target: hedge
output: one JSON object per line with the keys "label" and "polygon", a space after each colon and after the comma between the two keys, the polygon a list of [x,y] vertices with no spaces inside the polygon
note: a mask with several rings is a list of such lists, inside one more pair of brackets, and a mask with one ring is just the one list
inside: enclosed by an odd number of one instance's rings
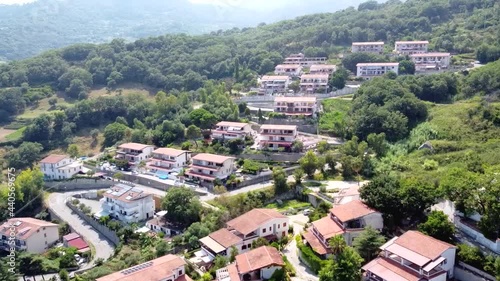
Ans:
{"label": "hedge", "polygon": [[299,239],[296,238],[297,242],[297,248],[300,250],[302,259],[306,262],[310,269],[316,274],[318,274],[319,270],[323,267],[326,261],[322,260],[309,246],[304,245],[304,244],[298,235]]}

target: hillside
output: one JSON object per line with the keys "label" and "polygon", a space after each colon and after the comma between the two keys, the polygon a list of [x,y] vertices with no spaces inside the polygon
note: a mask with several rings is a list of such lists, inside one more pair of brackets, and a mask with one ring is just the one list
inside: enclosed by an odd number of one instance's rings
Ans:
{"label": "hillside", "polygon": [[349,1],[345,0],[339,1],[316,0],[310,1],[264,1],[260,0],[248,2],[242,1],[214,1],[180,0],[171,1],[149,0],[145,1],[131,0],[107,0],[103,1],[91,0],[39,0],[33,3],[20,6],[0,5],[0,58],[11,60],[24,58],[36,55],[43,51],[78,43],[95,43],[108,42],[115,38],[124,38],[130,41],[145,37],[173,33],[200,34],[223,29],[239,28],[256,25],[262,22],[270,23],[303,15],[320,12],[332,12],[346,8],[351,5],[357,6],[363,0]]}

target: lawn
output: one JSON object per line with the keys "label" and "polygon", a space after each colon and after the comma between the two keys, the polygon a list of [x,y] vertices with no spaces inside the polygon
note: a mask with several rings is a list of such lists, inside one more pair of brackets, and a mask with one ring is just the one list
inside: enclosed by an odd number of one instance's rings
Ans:
{"label": "lawn", "polygon": [[265,208],[276,209],[279,211],[285,211],[291,209],[297,209],[309,207],[311,206],[311,204],[307,202],[303,202],[295,200],[286,200],[280,205],[279,206],[277,202],[271,203],[266,205]]}
{"label": "lawn", "polygon": [[16,130],[15,130],[0,128],[0,142],[3,141],[7,140],[9,136],[16,132]]}
{"label": "lawn", "polygon": [[0,129],[0,141],[4,141],[2,140],[9,141],[15,141],[19,139],[23,136],[23,132],[25,131],[26,127],[22,127],[22,128],[15,130],[6,130],[12,132],[7,135],[5,135],[2,139],[2,130],[6,131],[4,130],[6,129]]}
{"label": "lawn", "polygon": [[327,133],[331,133],[335,134],[339,124],[343,124],[351,107],[352,102],[350,100],[340,99],[328,99],[323,101],[323,112],[320,116],[319,123],[319,128],[321,132]]}

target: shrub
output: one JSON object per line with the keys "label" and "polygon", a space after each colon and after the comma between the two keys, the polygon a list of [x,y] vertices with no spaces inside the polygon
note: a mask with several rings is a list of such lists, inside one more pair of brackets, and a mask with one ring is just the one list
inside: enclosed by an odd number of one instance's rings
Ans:
{"label": "shrub", "polygon": [[320,186],[320,188],[319,189],[321,193],[326,193],[326,190],[327,192],[326,186]]}
{"label": "shrub", "polygon": [[424,170],[428,170],[428,171],[432,170],[436,170],[438,168],[439,164],[438,162],[434,160],[428,160],[430,159],[426,160],[425,159],[423,166]]}
{"label": "shrub", "polygon": [[319,174],[315,174],[313,177],[314,180],[319,181],[323,181],[324,179],[324,177],[322,173],[317,173]]}
{"label": "shrub", "polygon": [[300,237],[301,236],[297,236],[300,238],[297,241],[297,247],[299,250],[301,254],[302,259],[306,262],[310,269],[316,274],[318,274],[319,270],[323,267],[326,261],[323,261],[320,257],[316,255],[312,249],[308,246],[304,245]]}

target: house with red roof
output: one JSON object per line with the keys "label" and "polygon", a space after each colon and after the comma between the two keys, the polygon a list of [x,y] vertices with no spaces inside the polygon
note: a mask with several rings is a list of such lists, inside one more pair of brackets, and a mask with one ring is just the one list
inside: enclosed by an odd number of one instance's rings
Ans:
{"label": "house with red roof", "polygon": [[83,164],[80,162],[73,159],[67,155],[63,155],[51,154],[46,157],[39,162],[40,169],[44,175],[45,180],[59,180],[72,178],[76,174],[80,173],[83,168]]}
{"label": "house with red roof", "polygon": [[260,127],[260,132],[257,139],[258,144],[260,149],[271,150],[275,151],[281,148],[285,150],[290,150],[294,142],[297,138],[298,134],[298,130],[296,125],[285,125],[265,124]]}
{"label": "house with red roof", "polygon": [[271,209],[257,208],[227,222],[225,228],[218,230],[199,240],[201,245],[201,252],[196,254],[203,263],[209,263],[218,255],[229,257],[233,246],[238,250],[238,253],[245,253],[251,249],[252,242],[261,237],[271,241],[277,240],[287,235],[289,224],[289,218],[275,210]]}
{"label": "house with red roof", "polygon": [[409,231],[398,237],[395,237],[380,247],[382,251],[379,257],[365,265],[362,269],[366,280],[384,280],[391,281],[395,280],[402,281],[445,281],[453,277],[456,251],[456,247],[450,244],[436,239],[417,231]]}
{"label": "house with red roof", "polygon": [[326,93],[328,89],[329,73],[317,73],[315,74],[305,74],[301,75],[300,82],[300,88],[301,92],[309,94],[313,94],[318,92],[321,93]]}
{"label": "house with red roof", "polygon": [[252,133],[251,127],[249,123],[235,122],[223,121],[216,124],[215,130],[212,130],[212,139],[226,140],[239,139],[243,139]]}
{"label": "house with red roof", "polygon": [[152,152],[152,156],[146,164],[146,166],[150,172],[155,173],[169,173],[175,170],[179,170],[188,164],[191,158],[191,152],[189,151],[170,148],[158,148]]}
{"label": "house with red roof", "polygon": [[109,216],[126,223],[130,223],[148,220],[154,217],[155,205],[153,195],[145,192],[138,188],[122,184],[118,184],[108,189],[103,195],[103,197],[100,201],[102,205],[102,212],[96,215],[97,218],[104,216]]}
{"label": "house with red roof", "polygon": [[154,146],[137,143],[126,143],[119,146],[116,152],[115,159],[123,159],[129,161],[129,165],[133,166],[138,164],[142,161],[147,161],[151,155],[154,149]]}
{"label": "house with red roof", "polygon": [[318,254],[325,257],[332,253],[328,242],[333,236],[341,235],[349,246],[351,245],[355,238],[361,234],[365,227],[369,226],[380,231],[383,227],[383,221],[382,214],[370,208],[359,200],[354,200],[345,204],[334,206],[326,217],[313,222],[311,227],[302,235],[312,249]]}
{"label": "house with red roof", "polygon": [[63,237],[63,245],[66,247],[73,247],[77,249],[77,252],[81,253],[86,252],[90,250],[89,246],[87,243],[79,234],[75,233],[71,233],[64,236]]}
{"label": "house with red roof", "polygon": [[200,153],[193,157],[192,158],[192,163],[189,168],[184,174],[191,179],[198,181],[203,185],[213,185],[215,180],[225,180],[234,172],[235,168],[235,158],[226,156],[204,153]]}
{"label": "house with red roof", "polygon": [[268,246],[263,246],[241,254],[237,255],[234,263],[227,266],[216,271],[216,281],[232,281],[265,280],[270,279],[274,272],[284,267],[285,264],[281,255],[276,248]]}
{"label": "house with red roof", "polygon": [[408,55],[426,53],[428,52],[429,41],[396,41],[395,43],[395,47],[394,52],[401,55]]}
{"label": "house with red roof", "polygon": [[17,251],[26,251],[32,253],[42,253],[46,251],[59,240],[59,236],[58,225],[56,224],[45,221],[27,217],[21,218],[12,218],[5,222],[0,227],[0,250],[9,251],[13,248]]}

